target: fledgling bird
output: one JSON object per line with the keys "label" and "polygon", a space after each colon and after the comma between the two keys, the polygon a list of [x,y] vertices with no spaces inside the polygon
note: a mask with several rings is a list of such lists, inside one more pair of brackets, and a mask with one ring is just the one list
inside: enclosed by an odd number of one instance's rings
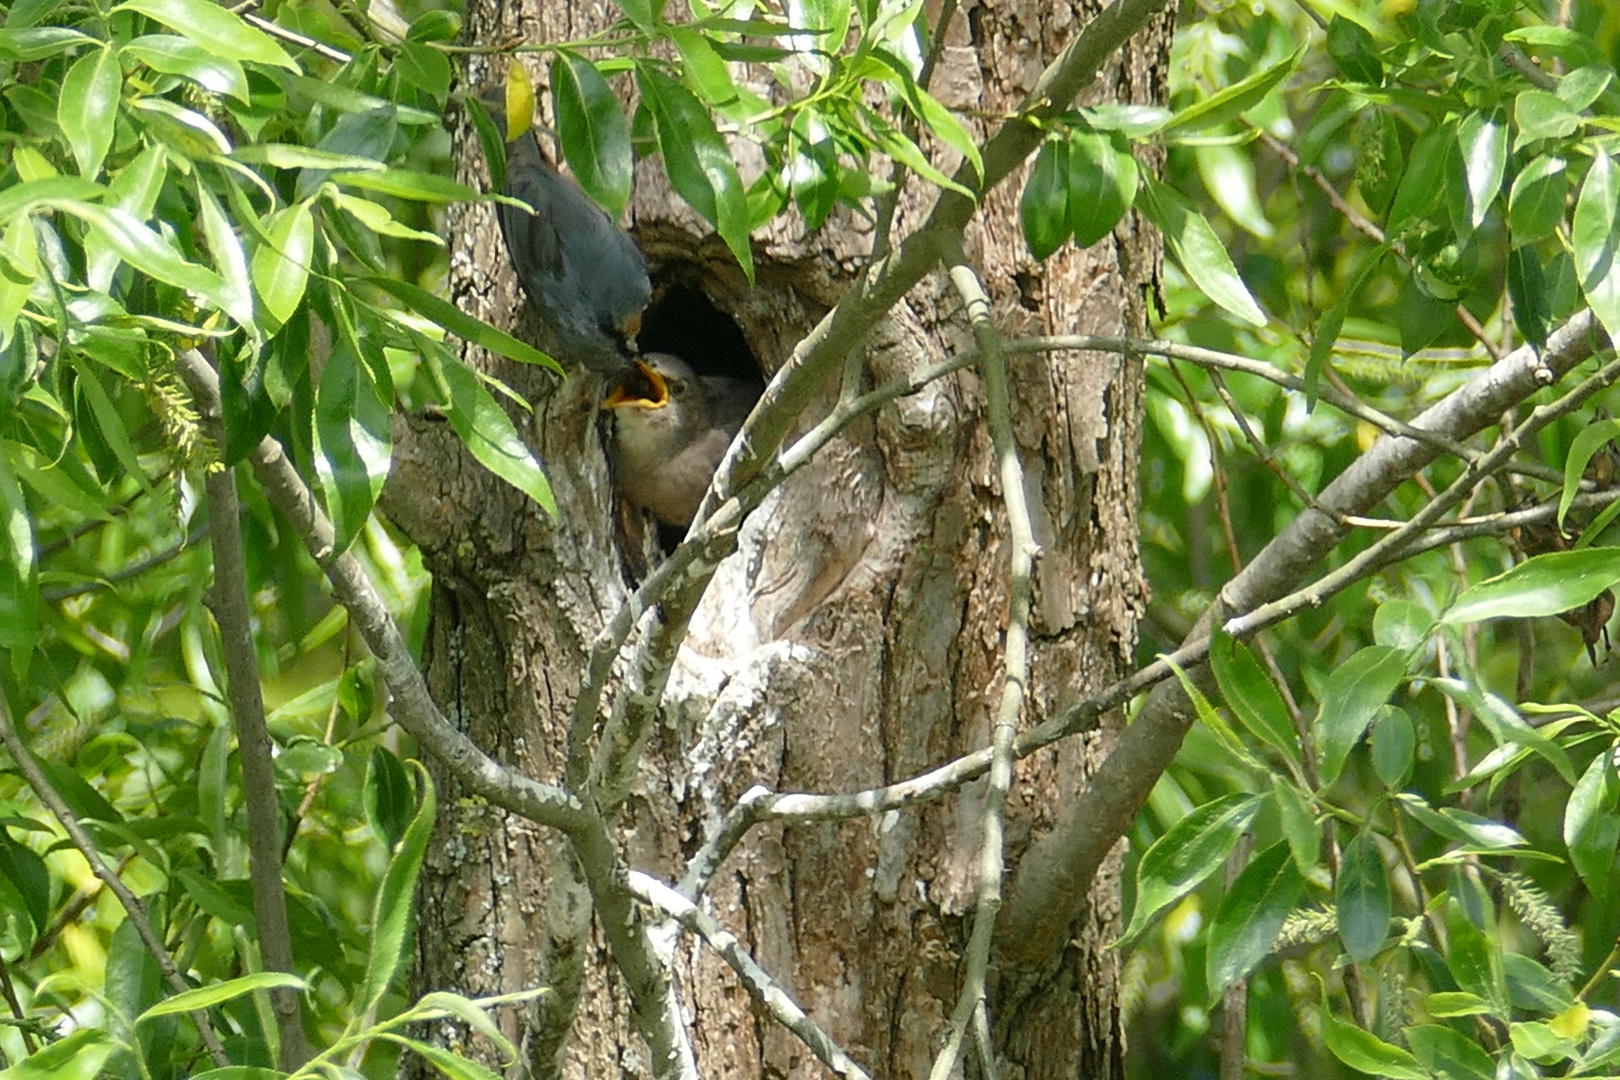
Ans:
{"label": "fledgling bird", "polygon": [[617,484],[625,501],[635,510],[649,510],[662,525],[684,528],[690,525],[721,458],[762,392],[759,386],[744,380],[695,374],[685,362],[671,354],[649,353],[634,362],[635,370],[609,392],[600,408],[613,413],[614,421],[611,444]]}
{"label": "fledgling bird", "polygon": [[[605,373],[624,372],[635,352],[635,335],[652,292],[644,256],[636,244],[577,184],[560,173],[547,159],[532,131],[506,143],[505,194],[532,206],[534,213],[503,203],[496,209],[506,246],[521,284],[553,340],[543,343],[560,353],[559,361],[575,360],[590,370]],[[506,132],[504,97],[498,101],[485,97],[491,116],[504,139]]]}

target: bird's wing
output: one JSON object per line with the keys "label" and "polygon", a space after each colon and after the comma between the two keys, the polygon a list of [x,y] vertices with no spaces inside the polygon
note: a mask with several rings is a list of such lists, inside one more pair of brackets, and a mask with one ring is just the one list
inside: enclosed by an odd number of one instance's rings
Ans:
{"label": "bird's wing", "polygon": [[526,135],[507,145],[507,176],[505,194],[531,206],[535,212],[533,216],[516,207],[501,205],[502,224],[507,227],[515,261],[521,257],[530,265],[517,267],[527,280],[530,269],[552,276],[559,275],[563,266],[555,225],[556,211],[551,180],[562,181],[544,157],[536,138]]}

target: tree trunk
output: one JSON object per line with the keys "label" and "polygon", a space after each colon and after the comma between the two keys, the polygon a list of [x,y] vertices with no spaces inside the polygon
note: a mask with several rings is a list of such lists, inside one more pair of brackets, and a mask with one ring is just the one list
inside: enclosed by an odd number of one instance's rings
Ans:
{"label": "tree trunk", "polygon": [[[745,790],[850,792],[901,779],[987,744],[1000,685],[1008,598],[1007,528],[977,374],[971,368],[887,407],[841,436],[748,520],[695,617],[618,831],[629,865],[670,881]],[[422,549],[435,583],[424,667],[444,711],[494,756],[557,782],[568,723],[589,641],[627,595],[629,559],[619,549],[593,375],[556,378],[475,355],[534,404],[533,416],[514,415],[546,465],[560,508],[555,520],[476,465],[439,423],[403,418],[385,508]],[[855,1060],[876,1076],[926,1076],[959,991],[960,957],[971,924],[984,781],[948,797],[872,819],[756,827],[716,874],[704,906]],[[418,986],[487,994],[547,983],[560,992],[501,1020],[525,1051],[511,1075],[642,1076],[647,1058],[566,842],[556,834],[464,798],[440,771],[442,814],[421,889]],[[1139,364],[1113,356],[1070,352],[1011,356],[1014,425],[1038,532],[1032,662],[1023,726],[1037,723],[1128,669],[1145,592],[1136,556],[1137,455],[1142,391]],[[631,230],[647,253],[657,293],[640,342],[713,368],[719,336],[698,294],[733,323],[767,375],[841,295],[873,245],[870,227],[846,214],[811,236],[787,218],[754,237],[759,282],[751,288],[724,248],[670,192],[657,161],[639,164]],[[1117,857],[1095,881],[1085,913],[1053,942],[1026,942],[993,958],[990,1007],[1004,1077],[1122,1077],[1123,1052],[1113,940],[1119,932]],[[1096,248],[1033,263],[1017,228],[1023,170],[987,197],[965,240],[1005,335],[1141,332],[1158,258],[1156,241],[1132,218]],[[1002,116],[1095,9],[1091,3],[1023,2],[996,8],[966,5],[956,13],[932,91],[973,116]],[[700,1070],[708,1078],[827,1075],[803,1046],[756,1007],[723,962],[685,936],[676,947],[675,977]],[[867,387],[973,346],[961,303],[942,273],[912,291],[859,355]],[[1112,738],[1110,722],[1021,763],[1008,805],[1008,868],[1075,794]],[[452,290],[460,306],[524,336],[528,319],[488,206],[451,220]],[[619,17],[606,0],[504,5],[473,0],[466,17],[471,42],[576,40]],[[1089,89],[1088,101],[1161,102],[1170,26],[1158,22]],[[913,182],[900,200],[895,235],[913,226],[930,196]],[[462,180],[485,184],[476,138],[463,140]],[[488,83],[505,69],[474,69]]]}

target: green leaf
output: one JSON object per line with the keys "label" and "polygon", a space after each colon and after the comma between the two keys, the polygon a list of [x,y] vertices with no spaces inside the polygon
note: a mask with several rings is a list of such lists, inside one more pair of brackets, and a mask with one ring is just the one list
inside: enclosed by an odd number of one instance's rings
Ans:
{"label": "green leaf", "polygon": [[1385,787],[1394,790],[1403,787],[1411,774],[1415,759],[1416,735],[1414,725],[1405,710],[1385,705],[1373,723],[1370,740],[1371,756],[1374,772]]}
{"label": "green leaf", "polygon": [[370,950],[364,982],[357,999],[366,1013],[375,1008],[392,982],[400,963],[412,912],[416,884],[436,816],[436,793],[431,777],[419,764],[413,762],[417,771],[417,782],[421,803],[396,853],[391,858],[375,903]]}
{"label": "green leaf", "polygon": [[412,40],[400,44],[393,67],[403,81],[442,103],[448,92],[452,76],[450,61],[443,51]]}
{"label": "green leaf", "polygon": [[1373,625],[1374,640],[1378,644],[1393,647],[1409,653],[1423,645],[1432,631],[1435,623],[1435,617],[1423,605],[1407,600],[1393,599],[1382,602],[1374,616]]}
{"label": "green leaf", "polygon": [[10,11],[11,20],[4,29],[0,29],[0,56],[16,61],[29,62],[45,59],[83,45],[99,45],[96,39],[78,30],[64,27],[27,28],[15,20],[19,5],[13,5]]}
{"label": "green leaf", "polygon": [[1539,349],[1545,345],[1551,322],[1550,299],[1539,260],[1532,245],[1523,243],[1509,251],[1507,267],[1507,284],[1512,306],[1513,324],[1525,340]]}
{"label": "green leaf", "polygon": [[393,296],[415,312],[468,342],[516,361],[544,366],[561,375],[564,371],[555,360],[530,346],[463,312],[452,304],[409,283],[386,276],[379,275],[363,278],[365,282]]}
{"label": "green leaf", "polygon": [[1137,872],[1136,895],[1131,922],[1118,944],[1123,946],[1134,940],[1146,927],[1156,913],[1194,888],[1210,874],[1220,867],[1252,820],[1262,802],[1260,797],[1243,793],[1232,793],[1200,806],[1170,829],[1144,853]]}
{"label": "green leaf", "polygon": [[1508,983],[1511,1002],[1514,1007],[1554,1015],[1568,1009],[1575,1001],[1567,982],[1533,959],[1518,953],[1508,952],[1503,954],[1503,965]]}
{"label": "green leaf", "polygon": [[1179,193],[1148,178],[1143,178],[1142,199],[1138,207],[1163,234],[1167,250],[1193,282],[1215,303],[1233,315],[1256,326],[1266,326],[1267,319],[1238,274],[1224,246],[1206,219]]}
{"label": "green leaf", "polygon": [[1507,129],[1493,116],[1483,112],[1471,112],[1458,125],[1458,145],[1464,169],[1469,200],[1469,219],[1472,227],[1479,228],[1501,187],[1507,160]]}
{"label": "green leaf", "polygon": [[1271,786],[1271,794],[1278,807],[1282,828],[1297,866],[1302,875],[1308,875],[1319,863],[1323,836],[1323,830],[1305,794],[1289,780],[1276,776]]}
{"label": "green leaf", "polygon": [[113,9],[114,12],[129,10],[137,11],[169,27],[192,41],[211,55],[232,60],[264,64],[296,72],[300,69],[269,36],[245,23],[234,13],[207,0],[128,0]]}
{"label": "green leaf", "polygon": [[73,366],[78,376],[75,386],[93,414],[98,431],[127,474],[136,479],[146,491],[151,492],[153,488],[140,464],[137,453],[121,415],[93,366],[84,360],[76,358]]}
{"label": "green leaf", "polygon": [[137,270],[161,281],[193,293],[213,307],[225,310],[233,301],[228,289],[217,274],[182,257],[173,244],[120,208],[97,206],[89,203],[54,201],[53,206],[90,223],[111,250]]}
{"label": "green leaf", "polygon": [[1617,776],[1612,747],[1605,747],[1592,761],[1576,783],[1566,806],[1563,825],[1563,836],[1569,850],[1571,861],[1595,899],[1601,902],[1606,899],[1613,876],[1617,850],[1620,846],[1620,776]]}
{"label": "green leaf", "polygon": [[1586,176],[1575,210],[1571,235],[1577,272],[1582,290],[1594,313],[1613,340],[1620,341],[1620,172],[1610,156],[1600,151],[1595,153],[1593,163]]}
{"label": "green leaf", "polygon": [[1557,526],[1562,532],[1568,511],[1579,492],[1579,483],[1593,455],[1606,444],[1620,436],[1620,422],[1611,419],[1592,422],[1581,429],[1572,441],[1564,466],[1564,486],[1560,499],[1557,518]]}
{"label": "green leaf", "polygon": [[509,417],[472,370],[447,356],[442,361],[443,375],[452,397],[443,409],[452,426],[476,459],[492,472],[531,497],[550,514],[556,515],[555,499],[539,463],[518,435]]}
{"label": "green leaf", "polygon": [[351,341],[345,338],[336,343],[322,371],[315,401],[316,472],[336,534],[337,549],[346,550],[365,524],[387,478],[391,463],[391,394],[383,395],[373,380],[370,367],[357,354]]}
{"label": "green leaf", "polygon": [[1568,103],[1554,94],[1539,90],[1532,89],[1521,92],[1515,100],[1514,119],[1518,133],[1514,142],[1514,152],[1528,144],[1543,139],[1561,139],[1573,133],[1580,127],[1582,120],[1579,110],[1571,108]]}
{"label": "green leaf", "polygon": [[[1194,149],[1199,176],[1207,193],[1234,223],[1259,239],[1270,239],[1276,232],[1264,212],[1256,179],[1254,158],[1243,149],[1225,142],[1197,144]],[[1131,186],[1134,195],[1136,177],[1133,172]]]}
{"label": "green leaf", "polygon": [[1515,241],[1521,243],[1539,240],[1552,234],[1564,217],[1569,188],[1565,159],[1552,155],[1544,155],[1535,158],[1517,174],[1509,193],[1508,225]]}
{"label": "green leaf", "polygon": [[1486,934],[1465,914],[1461,905],[1454,900],[1446,908],[1448,968],[1462,990],[1484,1001],[1493,1016],[1506,1021],[1511,1010],[1506,975],[1502,963],[1502,949],[1492,935]]}
{"label": "green leaf", "polygon": [[1354,1069],[1373,1076],[1390,1077],[1396,1080],[1430,1080],[1429,1074],[1420,1067],[1411,1053],[1395,1045],[1385,1042],[1366,1030],[1332,1016],[1324,1004],[1321,1014],[1323,1040],[1329,1051],[1342,1062]]}
{"label": "green leaf", "polygon": [[[106,206],[119,208],[138,221],[150,220],[167,176],[168,154],[161,144],[154,142],[119,170],[108,185]],[[86,279],[93,290],[108,291],[121,261],[119,255],[98,232],[90,231],[85,240],[87,265]]]}
{"label": "green leaf", "polygon": [[28,506],[4,453],[0,453],[0,511],[5,517],[5,528],[0,529],[0,644],[11,657],[11,673],[20,679],[28,674],[29,660],[34,654],[34,636],[39,626],[39,573],[34,546],[34,528]]}
{"label": "green leaf", "polygon": [[1454,124],[1438,124],[1429,128],[1413,146],[1407,160],[1407,166],[1397,189],[1388,214],[1386,232],[1391,238],[1399,235],[1407,223],[1416,220],[1427,220],[1445,189],[1447,159],[1454,146]]}
{"label": "green leaf", "polygon": [[410,200],[438,204],[481,200],[483,196],[467,186],[434,174],[394,168],[388,168],[380,171],[346,171],[335,174],[330,179],[341,186],[352,187]]}
{"label": "green leaf", "polygon": [[1336,887],[1337,921],[1341,940],[1352,959],[1364,963],[1376,956],[1387,938],[1391,913],[1390,887],[1386,870],[1372,833],[1363,831],[1344,847]]}
{"label": "green leaf", "polygon": [[43,203],[56,207],[67,207],[101,198],[108,192],[102,185],[80,177],[54,176],[49,178],[32,180],[0,188],[0,220],[9,220],[35,205]]}
{"label": "green leaf", "polygon": [[120,57],[136,60],[158,72],[186,77],[211,93],[228,94],[245,104],[250,103],[250,93],[244,70],[236,60],[215,55],[195,43],[170,33],[137,37],[122,47]]}
{"label": "green leaf", "polygon": [[1489,1055],[1472,1040],[1451,1028],[1437,1025],[1419,1025],[1404,1029],[1407,1039],[1415,1057],[1425,1068],[1447,1080],[1495,1080],[1495,1066]]}
{"label": "green leaf", "polygon": [[[384,1032],[378,1036],[413,1050],[451,1080],[501,1080],[500,1076],[481,1065],[443,1048],[389,1032]],[[635,0],[635,5],[644,5],[647,0]],[[623,7],[627,0],[618,0]]]}
{"label": "green leaf", "polygon": [[669,28],[670,37],[681,57],[681,70],[685,84],[710,106],[723,115],[732,114],[741,101],[739,90],[724,61],[706,36],[688,25],[676,25]]}
{"label": "green leaf", "polygon": [[200,171],[195,178],[199,212],[210,252],[224,282],[225,313],[250,333],[256,330],[253,300],[253,285],[246,257],[240,241],[211,190],[203,183]]}
{"label": "green leaf", "polygon": [[1505,572],[1464,590],[1442,616],[1442,623],[1459,625],[1496,618],[1532,618],[1558,614],[1583,605],[1620,582],[1620,548],[1589,548],[1575,551],[1554,552],[1531,557]]}
{"label": "green leaf", "polygon": [[1222,694],[1237,719],[1253,734],[1282,753],[1291,763],[1300,764],[1298,737],[1283,699],[1264,670],[1246,647],[1218,629],[1210,648],[1211,663]]}
{"label": "green leaf", "polygon": [[616,96],[594,64],[570,53],[561,52],[551,68],[559,140],[564,155],[581,187],[616,220],[623,213],[631,194],[633,163],[630,131]]}
{"label": "green leaf", "polygon": [[1098,242],[1111,233],[1135,200],[1139,182],[1139,169],[1121,136],[1077,131],[1070,135],[1068,160],[1067,226],[1073,233],[1076,246],[1084,249]]}
{"label": "green leaf", "polygon": [[1164,134],[1189,133],[1220,126],[1236,118],[1259,103],[1292,74],[1307,49],[1303,46],[1287,58],[1207,97],[1176,113],[1162,129]]}
{"label": "green leaf", "polygon": [[8,829],[0,828],[0,872],[11,884],[23,900],[33,926],[35,938],[46,929],[50,919],[51,889],[50,875],[42,858],[30,848],[24,846],[11,837]]}
{"label": "green leaf", "polygon": [[1419,822],[1442,836],[1476,848],[1491,850],[1506,850],[1525,845],[1527,840],[1514,829],[1497,821],[1453,807],[1443,807],[1437,810],[1420,797],[1411,793],[1396,794],[1396,802]]}
{"label": "green leaf", "polygon": [[48,1043],[37,1052],[0,1073],[0,1080],[91,1080],[101,1075],[102,1066],[116,1046],[106,1031],[85,1027],[78,1029],[64,1038]]}
{"label": "green leaf", "polygon": [[1476,685],[1449,678],[1430,678],[1429,684],[1472,711],[1478,721],[1487,728],[1500,748],[1515,744],[1530,750],[1547,761],[1573,786],[1576,780],[1572,765],[1564,748],[1546,735],[1528,725],[1508,703],[1496,695],[1482,690]]}
{"label": "green leaf", "polygon": [[1326,46],[1330,57],[1347,79],[1376,86],[1383,82],[1383,66],[1377,55],[1378,51],[1376,42],[1370,33],[1356,22],[1336,14],[1327,25]]}
{"label": "green leaf", "polygon": [[81,176],[92,180],[100,172],[103,161],[112,142],[122,86],[122,75],[117,55],[111,48],[101,47],[88,53],[77,60],[63,79],[57,114],[58,121],[78,164]]}
{"label": "green leaf", "polygon": [[1322,703],[1315,724],[1318,747],[1321,755],[1321,781],[1325,787],[1337,779],[1350,752],[1374,716],[1404,678],[1406,670],[1404,654],[1399,650],[1384,646],[1372,646],[1360,650],[1332,671],[1321,694]]}
{"label": "green leaf", "polygon": [[1217,998],[1225,987],[1248,976],[1270,952],[1285,921],[1305,886],[1286,842],[1278,842],[1254,857],[1224,894],[1209,932],[1207,964],[1207,987],[1211,999]]}
{"label": "green leaf", "polygon": [[267,971],[247,975],[176,994],[147,1010],[136,1019],[138,1023],[158,1017],[209,1008],[259,990],[282,988],[304,990],[308,988],[306,983],[296,975],[284,972]]}
{"label": "green leaf", "polygon": [[1559,78],[1554,92],[1574,109],[1584,110],[1593,105],[1609,87],[1615,77],[1606,63],[1601,62],[1578,67]]}
{"label": "green leaf", "polygon": [[1042,145],[1021,196],[1020,207],[1021,224],[1026,242],[1034,258],[1044,260],[1060,248],[1069,237],[1071,228],[1068,212],[1069,143],[1053,138]]}
{"label": "green leaf", "polygon": [[252,258],[252,278],[260,299],[276,328],[287,322],[302,302],[307,287],[314,248],[314,222],[309,202],[299,202],[267,216],[262,223],[267,242],[259,246]]}
{"label": "green leaf", "polygon": [[1544,1022],[1514,1022],[1510,1026],[1510,1038],[1515,1050],[1524,1057],[1550,1064],[1574,1057],[1579,1048],[1574,1041],[1558,1035]]}
{"label": "green leaf", "polygon": [[367,819],[373,830],[391,854],[403,837],[415,812],[415,798],[408,774],[397,756],[383,747],[373,747],[369,758],[363,791],[363,802]]}
{"label": "green leaf", "polygon": [[32,214],[22,214],[10,222],[0,240],[0,351],[8,345],[16,331],[17,321],[30,296],[33,285],[42,273],[38,252],[38,240]]}
{"label": "green leaf", "polygon": [[644,103],[652,117],[670,184],[699,214],[712,223],[752,283],[754,271],[748,233],[748,207],[743,185],[724,139],[719,134],[707,109],[683,86],[649,64],[637,65],[637,80]]}
{"label": "green leaf", "polygon": [[1428,995],[1424,1003],[1426,1011],[1432,1016],[1439,1018],[1449,1018],[1474,1015],[1484,1015],[1492,1013],[1491,1003],[1473,993],[1461,992],[1438,992]]}

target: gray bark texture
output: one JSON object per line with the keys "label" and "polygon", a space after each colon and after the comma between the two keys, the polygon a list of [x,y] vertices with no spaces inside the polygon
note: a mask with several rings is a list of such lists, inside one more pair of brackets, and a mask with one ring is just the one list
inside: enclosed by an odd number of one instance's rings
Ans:
{"label": "gray bark texture", "polygon": [[[749,518],[698,610],[616,832],[628,866],[670,882],[746,790],[850,792],[901,779],[987,744],[1001,681],[1008,594],[1007,527],[977,373],[970,367],[850,428]],[[494,757],[560,784],[569,718],[589,642],[634,587],[620,538],[599,418],[600,380],[580,372],[565,380],[475,353],[469,359],[509,383],[535,406],[513,417],[544,462],[560,508],[555,520],[478,466],[441,423],[401,417],[385,510],[422,549],[435,583],[423,667],[443,712]],[[975,895],[983,780],[949,796],[871,819],[757,825],[718,871],[701,904],[855,1061],[876,1077],[926,1077],[955,1003]],[[524,1051],[508,1076],[646,1076],[645,1052],[568,843],[559,835],[468,798],[439,770],[442,810],[420,897],[417,987],[489,994],[549,983],[556,995],[497,1015]],[[1041,552],[1035,568],[1031,672],[1022,727],[1046,718],[1128,670],[1146,592],[1136,556],[1141,365],[1114,355],[1069,352],[1011,356],[1012,414]],[[767,376],[840,297],[874,246],[869,224],[839,213],[814,235],[788,217],[754,234],[758,279],[751,287],[716,237],[670,190],[657,161],[641,161],[628,226],[647,254],[656,292],[695,287],[737,323]],[[1105,946],[1119,934],[1118,849],[1094,882],[1084,911],[1053,942],[1021,942],[992,956],[989,1006],[1003,1077],[1122,1077],[1117,958]],[[964,240],[1007,337],[1054,333],[1142,334],[1159,255],[1156,240],[1132,217],[1095,248],[1034,263],[1019,233],[1017,203],[1027,166],[986,197]],[[957,9],[931,89],[945,104],[973,116],[1003,116],[1097,7],[1090,2],[1017,1]],[[796,1038],[773,1023],[714,952],[685,934],[675,944],[674,976],[699,1071],[707,1078],[829,1075]],[[904,298],[859,356],[866,388],[973,346],[962,303],[940,271]],[[1020,763],[1007,808],[1008,871],[1081,792],[1119,723],[1116,718]],[[452,293],[462,308],[534,340],[490,207],[462,208],[450,224]],[[578,40],[619,17],[606,1],[473,0],[466,11],[469,42]],[[1162,102],[1170,23],[1159,19],[1107,68],[1081,101]],[[898,203],[896,237],[915,225],[932,196],[913,180]],[[488,185],[479,150],[467,127],[460,180]],[[493,83],[505,69],[474,60],[474,78]],[[736,148],[746,183],[759,155]]]}

